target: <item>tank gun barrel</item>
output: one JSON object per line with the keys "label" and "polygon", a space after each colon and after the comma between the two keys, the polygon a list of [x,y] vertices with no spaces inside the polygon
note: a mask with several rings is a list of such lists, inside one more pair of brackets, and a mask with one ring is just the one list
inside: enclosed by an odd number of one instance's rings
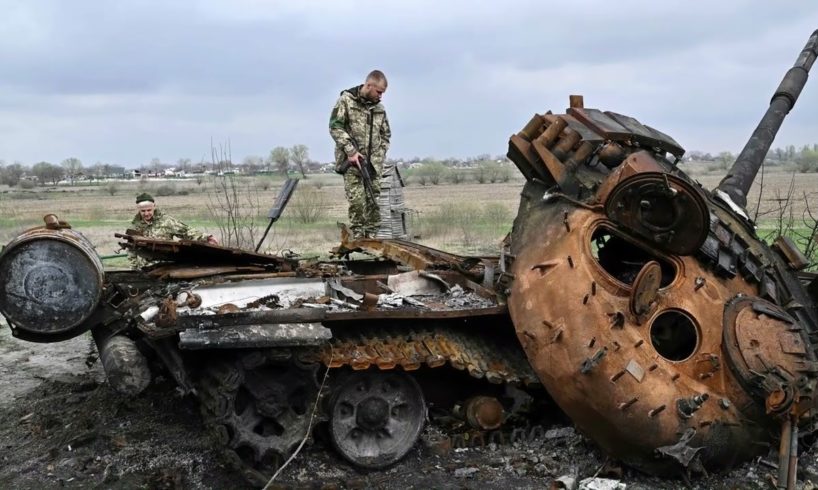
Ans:
{"label": "tank gun barrel", "polygon": [[716,188],[727,194],[738,205],[745,207],[747,200],[747,194],[785,117],[794,105],[807,80],[809,71],[818,56],[818,29],[812,34],[796,61],[793,67],[789,69],[772,97],[769,107],[728,173]]}

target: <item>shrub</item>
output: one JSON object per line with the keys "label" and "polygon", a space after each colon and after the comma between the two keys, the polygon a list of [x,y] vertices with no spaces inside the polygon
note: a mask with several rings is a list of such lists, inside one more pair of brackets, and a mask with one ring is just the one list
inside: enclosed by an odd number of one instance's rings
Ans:
{"label": "shrub", "polygon": [[314,186],[306,186],[296,191],[288,207],[292,212],[293,219],[298,222],[304,224],[309,224],[317,222],[325,218],[328,209],[326,195],[324,191]]}
{"label": "shrub", "polygon": [[447,174],[449,182],[456,185],[465,182],[467,176],[465,172],[458,170],[453,169]]}
{"label": "shrub", "polygon": [[421,185],[425,185],[426,180],[433,185],[438,185],[447,174],[448,170],[444,165],[438,162],[431,162],[425,164],[416,170],[416,175],[420,178],[424,179]]}
{"label": "shrub", "polygon": [[175,184],[161,184],[155,191],[156,196],[172,196],[178,193]]}

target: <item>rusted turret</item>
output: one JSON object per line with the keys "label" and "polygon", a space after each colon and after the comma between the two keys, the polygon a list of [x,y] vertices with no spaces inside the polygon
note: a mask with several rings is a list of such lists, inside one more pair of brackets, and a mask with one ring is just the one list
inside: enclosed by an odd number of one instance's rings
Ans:
{"label": "rusted turret", "polygon": [[768,109],[728,173],[716,189],[725,193],[733,202],[743,207],[746,206],[748,192],[784,119],[796,102],[808,78],[808,74],[818,54],[818,29],[811,36],[796,61],[793,67],[789,69],[773,96]]}
{"label": "rusted turret", "polygon": [[622,114],[585,108],[581,97],[573,96],[565,114],[536,114],[521,131],[511,137],[508,155],[527,178],[510,243],[511,266],[508,305],[517,335],[537,375],[553,397],[575,424],[612,456],[657,475],[702,466],[719,469],[754,456],[781,429],[781,481],[786,481],[796,470],[788,463],[799,430],[814,430],[818,329],[814,302],[794,274],[804,261],[794,259],[799,252],[783,240],[773,249],[760,239],[740,206],[742,201],[784,115],[793,106],[816,54],[816,32],[780,86],[768,112],[742,155],[715,195],[701,188],[676,165],[685,150],[669,136]]}

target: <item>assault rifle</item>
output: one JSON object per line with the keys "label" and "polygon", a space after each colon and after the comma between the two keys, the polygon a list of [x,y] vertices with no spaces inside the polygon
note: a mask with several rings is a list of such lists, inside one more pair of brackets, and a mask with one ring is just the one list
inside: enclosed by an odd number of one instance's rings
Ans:
{"label": "assault rifle", "polygon": [[377,206],[377,199],[373,189],[372,184],[371,177],[369,173],[369,169],[371,165],[367,157],[363,159],[359,160],[359,164],[358,168],[360,172],[362,181],[367,199],[370,201],[373,206]]}
{"label": "assault rifle", "polygon": [[[369,173],[370,168],[374,169],[367,154],[367,157],[359,159],[357,167],[360,173],[366,196],[368,201],[370,201],[373,206],[377,206],[377,199],[372,186],[371,177]],[[359,147],[358,143],[350,133],[350,138],[355,146],[358,154],[363,156],[358,149]],[[371,153],[371,127],[370,130],[369,152]]]}

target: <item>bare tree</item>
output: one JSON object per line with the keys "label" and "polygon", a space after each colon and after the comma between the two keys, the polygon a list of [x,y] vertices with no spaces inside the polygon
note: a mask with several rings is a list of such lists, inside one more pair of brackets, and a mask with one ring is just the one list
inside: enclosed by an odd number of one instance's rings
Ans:
{"label": "bare tree", "polygon": [[303,144],[295,144],[290,150],[291,158],[292,162],[296,165],[302,176],[305,180],[307,178],[304,167],[309,158],[309,151],[307,146]]}
{"label": "bare tree", "polygon": [[25,171],[24,167],[20,163],[16,162],[15,163],[5,166],[0,167],[0,183],[10,186],[16,186],[20,181]]}
{"label": "bare tree", "polygon": [[[214,191],[208,194],[209,203],[208,210],[216,221],[221,233],[221,243],[225,246],[253,250],[259,229],[257,223],[261,208],[259,195],[257,190],[248,185],[242,185],[241,179],[233,175],[218,175],[214,181]],[[229,146],[221,145],[217,148],[211,145],[211,152],[213,164],[227,165],[230,169],[232,158],[230,154]]]}
{"label": "bare tree", "polygon": [[78,158],[73,157],[65,159],[60,163],[65,170],[65,174],[68,178],[72,186],[75,180],[78,176],[82,174],[83,166],[81,161]]}
{"label": "bare tree", "polygon": [[39,162],[32,167],[32,172],[38,179],[41,185],[45,185],[48,181],[55,185],[63,178],[65,170],[61,167],[47,162]]}
{"label": "bare tree", "polygon": [[284,147],[279,146],[271,150],[269,157],[270,162],[274,165],[276,169],[286,177],[288,174],[290,159],[290,150]]}
{"label": "bare tree", "polygon": [[243,159],[242,164],[245,173],[249,175],[255,174],[257,172],[263,167],[264,161],[262,157],[258,156],[250,155],[252,156],[247,156]]}
{"label": "bare tree", "polygon": [[187,173],[191,170],[190,169],[192,161],[190,158],[179,158],[177,161],[177,170]]}
{"label": "bare tree", "polygon": [[805,209],[802,215],[802,220],[803,228],[797,228],[793,233],[796,243],[810,262],[809,269],[814,269],[818,264],[818,215],[811,209],[810,202],[810,197],[814,198],[815,192],[810,195],[805,192],[803,194],[803,201],[805,205]]}

